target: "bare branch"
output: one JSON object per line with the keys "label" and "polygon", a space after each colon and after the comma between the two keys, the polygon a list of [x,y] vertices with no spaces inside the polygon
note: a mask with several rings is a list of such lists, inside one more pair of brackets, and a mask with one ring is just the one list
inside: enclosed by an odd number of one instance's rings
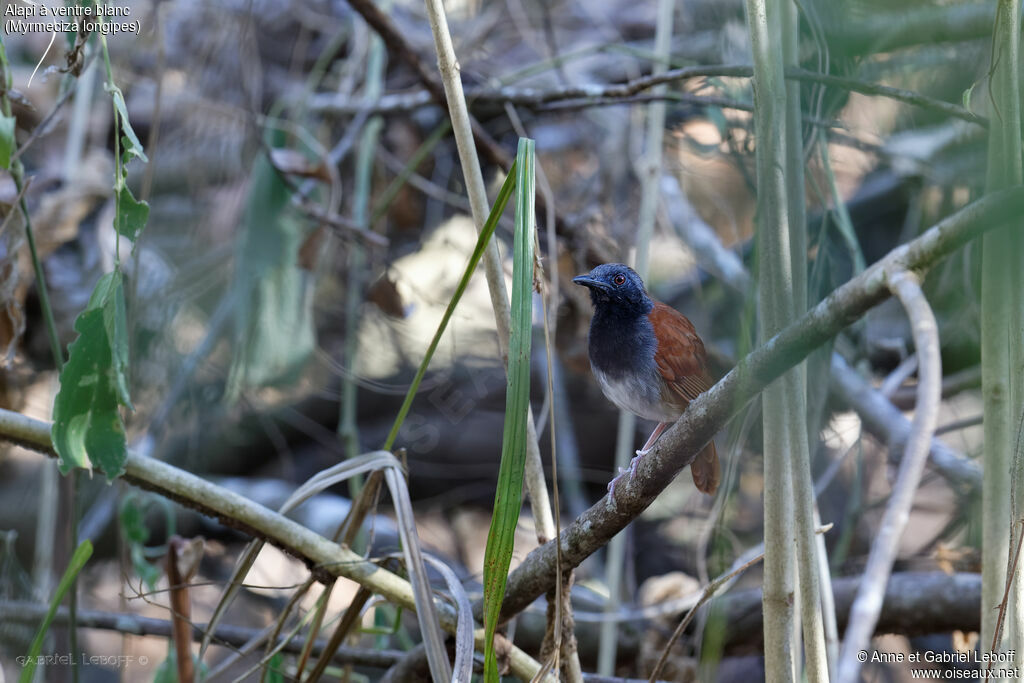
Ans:
{"label": "bare branch", "polygon": [[898,476],[872,547],[862,581],[852,608],[837,669],[837,680],[841,683],[853,683],[858,680],[861,666],[857,655],[867,647],[882,607],[885,590],[896,555],[900,538],[906,526],[934,434],[941,397],[941,362],[937,322],[920,286],[919,277],[911,271],[894,270],[887,272],[888,285],[905,309],[910,320],[919,364],[918,400],[912,424],[912,431],[902,459]]}
{"label": "bare branch", "polygon": [[[831,390],[841,400],[850,406],[859,416],[865,429],[880,440],[892,446],[900,446],[906,443],[911,432],[911,423],[899,410],[867,382],[839,355],[833,353],[831,367]],[[931,460],[936,469],[952,484],[966,485],[972,490],[979,490],[982,480],[982,473],[978,466],[937,438],[931,442]]]}
{"label": "bare branch", "polygon": [[[659,85],[708,78],[751,78],[753,68],[748,65],[710,65],[685,67],[647,75],[623,82],[604,85],[572,86],[545,89],[508,86],[499,88],[475,87],[466,90],[466,96],[475,107],[509,104],[529,108],[550,110],[635,102],[638,95]],[[988,119],[961,106],[909,90],[792,67],[785,70],[785,79],[817,83],[867,95],[883,97],[988,128]],[[428,86],[428,92],[419,92],[385,95],[370,109],[376,113],[384,113],[414,110],[438,101]],[[354,114],[367,109],[366,102],[335,94],[322,94],[311,97],[310,110],[335,114]],[[734,107],[738,104],[731,100],[719,100],[690,94],[684,101],[729,107]],[[652,95],[659,99],[680,99],[679,93]]]}
{"label": "bare branch", "polygon": [[[92,610],[79,610],[76,616],[79,627],[113,631],[139,636],[156,636],[168,639],[172,635],[173,623],[169,620],[146,617],[128,613],[117,613]],[[382,668],[388,667],[404,655],[402,651],[355,648],[341,645],[334,654],[333,661]],[[43,619],[47,610],[47,605],[18,601],[0,602],[0,617],[6,624],[17,623],[35,624]],[[211,635],[214,644],[230,647],[240,647],[261,633],[262,629],[250,628],[223,624]],[[301,653],[305,644],[304,639],[292,639],[283,645],[282,651],[295,654]],[[206,631],[206,623],[193,623],[191,629],[191,637],[194,642],[200,642]],[[68,619],[67,607],[59,607],[54,622],[66,623]],[[323,650],[326,640],[316,640],[311,653],[318,656]]]}
{"label": "bare branch", "polygon": [[[909,636],[948,632],[955,630],[976,631],[980,623],[981,576],[974,573],[959,573],[951,575],[937,571],[896,573],[891,576],[886,587],[882,609],[875,627],[875,634],[896,633]],[[759,641],[761,630],[761,590],[756,588],[736,591],[720,599],[718,604],[724,612],[724,619],[730,626],[726,635],[726,651],[742,648],[749,651],[751,643]],[[862,579],[860,575],[833,579],[833,589],[836,600],[836,615],[841,628],[848,622],[849,610]]]}

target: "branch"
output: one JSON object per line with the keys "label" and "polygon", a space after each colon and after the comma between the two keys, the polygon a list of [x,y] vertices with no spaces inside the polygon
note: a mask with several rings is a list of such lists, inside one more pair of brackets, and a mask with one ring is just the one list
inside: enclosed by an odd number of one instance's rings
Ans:
{"label": "branch", "polygon": [[[981,387],[981,365],[977,365],[946,375],[943,379],[942,394],[944,400],[963,391],[971,389],[977,389]],[[901,386],[893,392],[889,399],[894,406],[901,410],[909,410],[913,408],[916,396],[915,386]]]}
{"label": "branch", "polygon": [[[851,407],[859,416],[865,429],[880,440],[890,445],[892,450],[908,441],[911,431],[911,423],[901,411],[866,381],[839,354],[833,353],[831,365],[831,391],[842,401]],[[964,484],[974,491],[980,490],[983,475],[977,465],[936,437],[931,443],[931,460],[937,471],[951,483]]]}
{"label": "branch", "polygon": [[[563,555],[563,569],[579,565],[639,515],[720,429],[769,383],[887,297],[885,271],[894,267],[923,271],[978,236],[1024,211],[1024,188],[1019,187],[986,196],[951,215],[914,240],[898,248],[835,291],[795,322],[749,355],[710,390],[698,398],[640,462],[635,477],[616,488],[614,506],[607,495],[564,529],[559,539]],[[501,618],[508,620],[555,585],[555,549],[554,540],[532,551],[509,577]],[[476,603],[473,610],[479,614],[483,604]]]}
{"label": "branch", "polygon": [[[304,562],[317,579],[325,583],[336,577],[348,578],[397,605],[416,611],[412,588],[407,581],[356,554],[347,548],[331,542],[307,528],[236,493],[158,460],[129,453],[122,481],[153,492],[220,521],[253,537],[263,539]],[[0,409],[0,437],[51,457],[57,457],[50,438],[51,424],[33,419],[16,412]],[[519,648],[509,645],[509,663],[515,675],[530,680],[540,669],[540,665]],[[456,633],[457,623],[454,608],[435,598],[435,606],[442,627],[450,633]],[[473,632],[476,645],[482,652],[484,637],[483,628]]]}
{"label": "branch", "polygon": [[[892,574],[886,587],[880,614],[874,629],[875,634],[898,633],[909,637],[956,630],[977,631],[980,624],[981,578],[979,574],[969,573],[947,574],[943,572],[907,572]],[[723,618],[729,625],[725,646],[726,650],[748,649],[751,643],[760,641],[762,628],[761,605],[761,589],[755,588],[735,592],[720,599],[717,604],[724,611]],[[832,584],[836,600],[836,614],[840,628],[845,628],[853,600],[862,580],[861,575],[834,579]]]}
{"label": "branch", "polygon": [[[837,353],[832,354],[830,389],[832,393],[856,412],[866,430],[895,451],[901,450],[910,433],[911,423],[900,410],[913,408],[913,387],[900,388],[890,401],[866,381]],[[662,196],[674,228],[682,235],[684,240],[699,256],[699,262],[729,286],[742,294],[749,286],[750,278],[736,254],[723,247],[711,228],[702,221],[681,191],[677,177],[667,175],[662,178]],[[966,485],[970,490],[977,490],[981,485],[982,476],[979,466],[937,438],[932,440],[931,459],[937,471],[952,484]],[[944,399],[966,388],[975,388],[980,385],[980,367],[972,367],[943,378],[942,394]]]}
{"label": "branch", "polygon": [[[555,109],[555,103],[566,103],[567,108],[631,102],[640,94],[659,85],[703,78],[751,78],[753,68],[748,65],[709,65],[684,67],[607,85],[573,86],[545,89],[508,86],[499,88],[478,87],[466,89],[466,98],[476,106],[509,104],[535,109]],[[785,79],[811,82],[868,95],[883,97],[979,125],[988,128],[989,120],[959,105],[908,90],[792,67],[785,70]],[[428,91],[386,95],[370,108],[376,113],[408,111],[434,103],[441,104],[428,85]],[[312,96],[310,103],[311,111],[338,114],[354,114],[368,109],[365,102],[332,93]],[[693,102],[714,104],[715,101],[705,102],[705,98],[689,94]],[[674,94],[655,97],[673,99],[679,98]],[[730,99],[718,106],[734,106]]]}
{"label": "branch", "polygon": [[[173,623],[168,620],[140,616],[128,613],[116,613],[93,610],[78,610],[76,617],[79,627],[113,631],[139,636],[156,636],[168,638],[172,635]],[[402,651],[357,648],[342,646],[337,649],[332,661],[386,669],[404,656]],[[15,623],[36,624],[45,616],[48,606],[22,601],[0,602],[0,619],[7,624]],[[228,625],[220,625],[212,635],[214,644],[231,647],[242,647],[264,630]],[[298,654],[302,652],[306,644],[304,639],[290,639],[282,648],[283,652]],[[194,623],[191,629],[191,639],[198,643],[206,634],[206,624]],[[55,623],[65,623],[69,620],[67,607],[59,607],[55,619]],[[320,656],[327,640],[319,639],[313,644],[312,655]]]}
{"label": "branch", "polygon": [[[887,586],[882,610],[875,628],[875,634],[898,633],[910,637],[954,630],[977,631],[980,623],[981,578],[979,574],[967,573],[947,574],[943,572],[900,572],[892,575]],[[753,588],[738,590],[716,599],[717,607],[724,611],[723,619],[730,625],[724,645],[727,651],[748,650],[752,644],[761,644],[761,589]],[[135,635],[169,637],[171,630],[171,621],[128,614],[79,609],[79,626]],[[333,660],[378,668],[389,667],[409,653],[391,650],[370,650],[341,646]],[[5,623],[38,623],[46,611],[46,606],[25,602],[0,602],[0,619]],[[845,629],[851,604],[861,580],[859,576],[833,579],[839,625]],[[260,630],[225,625],[217,628],[213,641],[228,647],[245,645]],[[292,640],[282,651],[300,653],[305,642]],[[205,630],[205,624],[195,624],[192,637],[198,641]],[[57,611],[56,620],[59,624],[67,619],[67,609],[62,607]],[[312,653],[319,655],[326,640],[316,640]],[[587,675],[586,680],[599,680]]]}
{"label": "branch", "polygon": [[[443,108],[448,104],[442,83],[432,69],[428,68],[420,57],[386,14],[381,11],[371,0],[348,0],[348,4],[361,15],[368,25],[374,29],[392,52],[412,69],[428,91],[431,100]],[[490,162],[506,170],[510,168],[512,160],[498,144],[480,125],[475,119],[470,119],[474,138],[478,146]]]}
{"label": "branch", "polygon": [[859,677],[861,663],[858,659],[859,652],[867,648],[882,606],[885,590],[897,552],[900,539],[906,527],[916,491],[923,473],[937,421],[941,397],[941,363],[938,326],[930,306],[921,289],[919,276],[911,271],[886,271],[889,287],[900,301],[910,319],[918,360],[919,371],[918,398],[910,435],[893,490],[872,546],[862,582],[853,605],[837,670],[839,683],[854,683]]}

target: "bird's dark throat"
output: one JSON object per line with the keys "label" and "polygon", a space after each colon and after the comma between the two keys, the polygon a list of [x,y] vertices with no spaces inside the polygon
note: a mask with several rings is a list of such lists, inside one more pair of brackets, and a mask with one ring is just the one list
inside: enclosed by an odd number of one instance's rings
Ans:
{"label": "bird's dark throat", "polygon": [[611,376],[618,377],[640,370],[640,365],[646,365],[652,357],[657,344],[653,328],[647,316],[652,306],[649,300],[640,306],[624,306],[611,303],[598,304],[595,300],[595,311],[590,330],[589,353],[592,366]]}

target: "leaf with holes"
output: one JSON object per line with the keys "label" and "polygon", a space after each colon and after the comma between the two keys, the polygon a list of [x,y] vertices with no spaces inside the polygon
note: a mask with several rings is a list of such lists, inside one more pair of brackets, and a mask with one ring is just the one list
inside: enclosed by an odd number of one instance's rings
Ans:
{"label": "leaf with holes", "polygon": [[99,308],[103,310],[104,325],[111,351],[113,375],[120,403],[134,411],[128,388],[128,368],[129,346],[125,298],[122,275],[119,270],[103,275],[94,290],[87,308]]}
{"label": "leaf with holes", "polygon": [[136,200],[127,185],[123,185],[117,192],[116,211],[114,225],[118,233],[134,242],[147,223],[149,212],[148,202]]}
{"label": "leaf with holes", "polygon": [[123,283],[120,272],[105,274],[96,285],[87,307],[76,319],[74,328],[80,335],[69,347],[69,357],[60,374],[60,388],[54,403],[53,443],[59,457],[60,470],[65,473],[76,467],[90,468],[99,467],[110,480],[123,473],[127,455],[124,426],[119,410],[120,405],[131,406],[127,383],[128,348]]}

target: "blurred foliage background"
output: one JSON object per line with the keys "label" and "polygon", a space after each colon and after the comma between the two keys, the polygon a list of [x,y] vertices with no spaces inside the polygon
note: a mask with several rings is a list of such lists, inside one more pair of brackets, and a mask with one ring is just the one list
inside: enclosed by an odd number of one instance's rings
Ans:
{"label": "blurred foliage background", "polygon": [[[342,0],[141,0],[129,4],[142,33],[108,37],[114,76],[151,163],[129,163],[129,184],[152,209],[135,251],[122,239],[131,348],[130,381],[135,412],[125,414],[129,447],[231,486],[260,502],[277,506],[298,483],[347,455],[380,448],[476,240],[448,118],[394,44],[379,46],[360,14]],[[651,72],[656,2],[454,0],[446,5],[472,114],[509,158],[520,135],[537,140],[539,242],[554,326],[553,394],[548,395],[543,333],[535,326],[533,396],[537,417],[555,405],[563,517],[569,520],[603,495],[612,467],[616,414],[591,377],[585,349],[590,302],[570,278],[601,262],[630,260],[640,197],[638,178],[649,89],[614,88]],[[803,99],[811,302],[983,192],[987,121],[995,117],[987,83],[994,2],[800,2]],[[676,4],[670,68],[723,66],[669,81],[662,191],[648,288],[694,320],[719,378],[753,345],[755,291],[729,265],[756,273],[753,117],[749,44],[742,3],[732,0],[685,0]],[[112,113],[95,48],[85,49],[79,77],[60,73],[69,44],[60,35],[29,88],[26,83],[51,36],[31,33],[3,37],[12,70],[16,135],[28,177],[27,200],[62,345],[75,339],[72,323],[114,258]],[[486,284],[478,273],[459,306],[398,439],[425,545],[458,566],[467,585],[477,585],[501,445],[505,382]],[[687,594],[762,540],[759,416],[750,411],[717,437],[728,476],[714,501],[681,476],[630,530],[627,600],[648,606]],[[238,534],[145,494],[82,478],[80,532],[99,549],[80,579],[83,606],[167,617],[163,592],[138,597],[139,577],[171,532],[208,537],[192,615],[203,622],[242,542]],[[836,525],[826,540],[834,574],[854,576],[861,567],[892,483],[891,425],[859,416],[848,394],[829,386],[827,353],[811,365],[812,453],[822,519]],[[0,406],[48,420],[57,382],[10,176],[0,176],[1,231]],[[931,272],[924,285],[939,320],[946,387],[940,424],[948,448],[969,458],[980,453],[979,249],[970,245]],[[40,526],[67,514],[43,458],[6,446],[0,456],[0,528],[14,531],[0,549],[0,599],[45,599],[68,551]],[[980,522],[977,485],[928,470],[896,570],[977,572]],[[903,312],[890,301],[854,324],[836,341],[836,350],[900,410],[913,403],[913,346]],[[302,565],[267,547],[233,616],[255,627],[271,620],[303,573]],[[726,619],[705,639],[704,657],[721,660],[720,680],[759,675],[758,632],[737,630]],[[619,646],[620,672],[640,676],[672,625],[651,617],[626,624]],[[385,12],[424,69],[437,71],[429,28],[421,4],[391,0]],[[162,660],[167,641],[82,631],[89,652],[147,651]],[[345,514],[346,487],[299,510],[303,522],[326,534]],[[606,569],[597,555],[579,570],[582,613],[598,610]],[[13,676],[25,629],[2,626],[4,672]],[[676,647],[673,681],[693,675],[699,635]],[[928,629],[911,626],[879,645],[894,650],[920,648]],[[583,662],[593,662],[596,625],[577,615]],[[382,507],[374,550],[393,550],[397,543]],[[494,157],[482,155],[491,196],[505,175]],[[511,220],[495,233],[511,277]],[[526,517],[516,559],[537,543]],[[370,129],[377,139],[367,166],[356,161]],[[333,592],[331,609],[341,609],[355,589]],[[927,647],[955,648],[948,629]],[[390,649],[410,642],[404,630],[386,641]],[[759,586],[757,569],[743,580]]]}

